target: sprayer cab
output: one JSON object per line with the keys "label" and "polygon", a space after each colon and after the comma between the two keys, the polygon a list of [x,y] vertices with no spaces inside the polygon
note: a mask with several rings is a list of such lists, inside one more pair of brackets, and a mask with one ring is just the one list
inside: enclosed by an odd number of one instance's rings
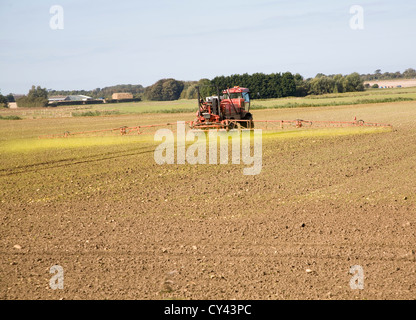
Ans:
{"label": "sprayer cab", "polygon": [[228,119],[233,119],[237,120],[241,119],[245,119],[250,109],[250,102],[249,89],[236,86],[236,87],[228,89],[223,91],[223,95],[221,101],[221,106],[224,111],[225,117]]}

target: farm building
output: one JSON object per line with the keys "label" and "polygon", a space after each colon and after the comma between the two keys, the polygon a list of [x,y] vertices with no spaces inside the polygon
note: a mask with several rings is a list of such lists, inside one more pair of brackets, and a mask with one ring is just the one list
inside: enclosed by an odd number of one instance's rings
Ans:
{"label": "farm building", "polygon": [[129,99],[133,99],[133,95],[130,93],[124,92],[126,93],[113,93],[112,95],[112,99],[116,100]]}
{"label": "farm building", "polygon": [[50,102],[69,101],[84,101],[93,100],[91,97],[83,95],[70,95],[66,96],[52,96],[48,98],[49,103]]}
{"label": "farm building", "polygon": [[65,98],[68,96],[52,96],[48,98],[49,103],[50,102],[65,101]]}
{"label": "farm building", "polygon": [[66,97],[65,101],[84,101],[93,100],[92,97],[87,96],[83,95],[70,95]]}

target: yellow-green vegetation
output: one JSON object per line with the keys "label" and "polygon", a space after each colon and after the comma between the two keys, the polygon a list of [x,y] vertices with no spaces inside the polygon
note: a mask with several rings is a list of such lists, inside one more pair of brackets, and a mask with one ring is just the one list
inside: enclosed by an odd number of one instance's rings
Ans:
{"label": "yellow-green vegetation", "polygon": [[[111,146],[131,144],[141,145],[146,144],[148,145],[154,143],[153,139],[153,135],[146,134],[142,135],[126,135],[102,136],[78,137],[74,136],[58,138],[29,138],[0,141],[0,154],[11,153],[23,153],[52,150],[58,151],[64,149],[73,149],[100,146]],[[262,135],[264,143],[271,139],[283,139],[323,137],[331,137],[351,135],[387,132],[393,130],[388,127],[349,127],[345,128],[330,128],[300,129],[277,131],[264,131]]]}
{"label": "yellow-green vegetation", "polygon": [[329,94],[314,96],[313,95],[301,98],[292,97],[279,99],[255,100],[252,104],[253,109],[282,108],[314,107],[323,106],[353,105],[362,104],[382,103],[408,101],[416,101],[416,88],[393,88],[391,89],[373,89],[362,92],[352,92],[336,94]]}
{"label": "yellow-green vegetation", "polygon": [[19,117],[20,116],[12,115],[4,116],[0,115],[0,120],[19,120],[23,119]]}
{"label": "yellow-green vegetation", "polygon": [[272,139],[288,139],[297,138],[330,137],[345,136],[349,135],[366,134],[388,132],[393,129],[389,127],[346,127],[344,128],[331,128],[309,129],[299,129],[287,131],[274,131],[270,132],[266,131],[262,134],[263,138],[263,142]]}
{"label": "yellow-green vegetation", "polygon": [[43,151],[53,149],[58,152],[61,149],[70,149],[87,147],[98,146],[106,146],[130,144],[138,144],[152,141],[152,136],[146,135],[139,136],[113,136],[91,137],[79,137],[57,138],[49,138],[41,139],[37,138],[12,140],[0,142],[0,153],[21,152],[28,152]]}

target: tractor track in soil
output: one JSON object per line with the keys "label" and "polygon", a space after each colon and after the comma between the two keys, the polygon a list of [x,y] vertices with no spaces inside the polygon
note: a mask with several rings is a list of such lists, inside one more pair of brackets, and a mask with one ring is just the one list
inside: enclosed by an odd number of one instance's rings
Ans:
{"label": "tractor track in soil", "polygon": [[7,176],[19,174],[23,174],[31,172],[36,172],[40,170],[45,170],[75,165],[92,163],[102,161],[121,158],[131,156],[135,156],[148,153],[152,153],[155,151],[150,146],[147,150],[139,152],[114,152],[105,154],[101,154],[90,156],[86,156],[82,158],[88,160],[79,160],[79,158],[73,158],[57,160],[39,163],[22,166],[17,167],[12,169],[0,169],[0,176]]}

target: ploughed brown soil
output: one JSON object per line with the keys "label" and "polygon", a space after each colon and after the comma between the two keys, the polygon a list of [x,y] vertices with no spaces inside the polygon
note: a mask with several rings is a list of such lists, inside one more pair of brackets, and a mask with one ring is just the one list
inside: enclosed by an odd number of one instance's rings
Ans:
{"label": "ploughed brown soil", "polygon": [[[2,154],[0,177],[0,299],[395,299],[416,299],[416,128],[415,123],[416,103],[400,103],[346,107],[264,111],[255,112],[256,118],[296,119],[351,120],[354,115],[369,121],[391,122],[394,126],[394,131],[371,134],[293,138],[266,138],[263,144],[263,165],[261,174],[247,177],[241,172],[245,165],[157,165],[153,159],[154,143],[146,143],[33,152]],[[64,290],[53,290],[49,287],[50,269],[55,264],[64,268]],[[352,290],[350,286],[350,266],[361,265],[365,276],[363,290]],[[12,123],[18,133],[23,125],[52,126],[50,119]]]}

